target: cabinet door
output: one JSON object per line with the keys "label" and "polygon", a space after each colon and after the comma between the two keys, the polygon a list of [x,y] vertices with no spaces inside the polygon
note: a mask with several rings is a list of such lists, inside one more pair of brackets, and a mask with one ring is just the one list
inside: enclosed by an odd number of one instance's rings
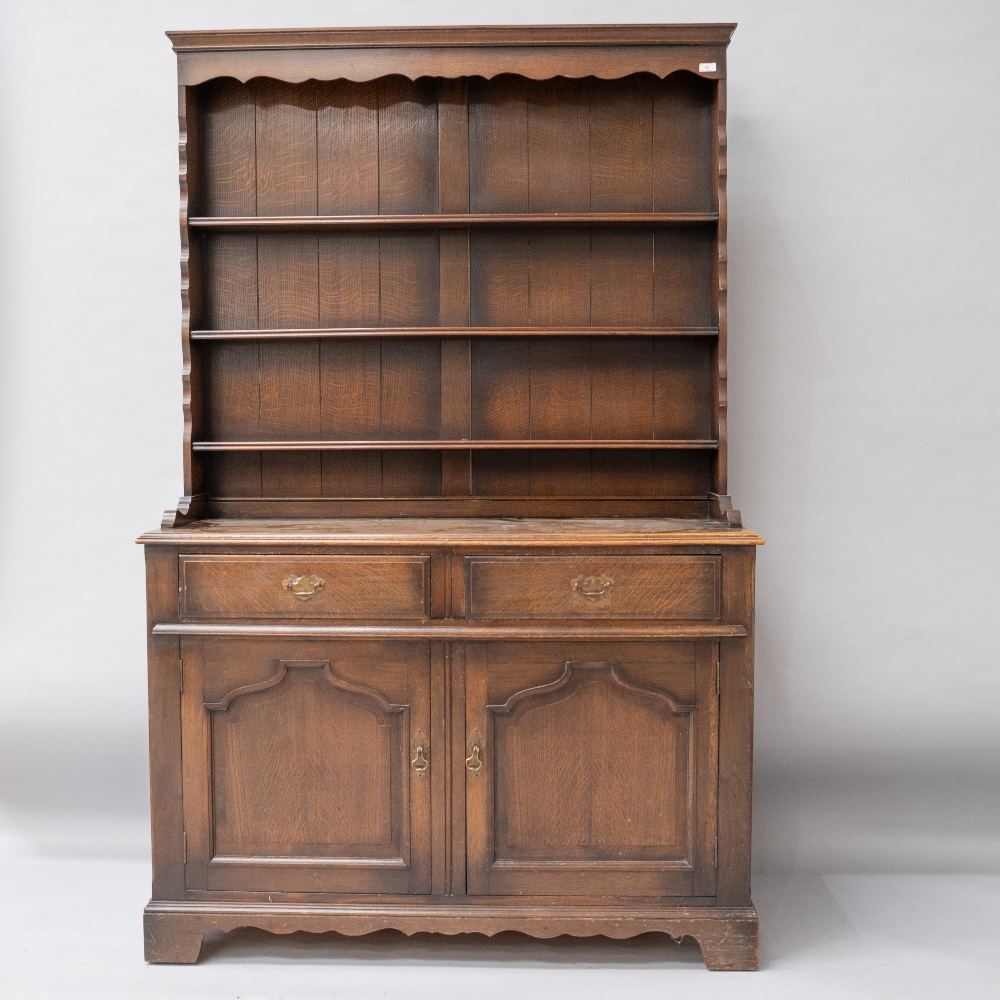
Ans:
{"label": "cabinet door", "polygon": [[272,892],[430,892],[430,729],[430,647],[424,642],[340,642],[200,639],[183,641],[182,725],[187,889]]}
{"label": "cabinet door", "polygon": [[566,643],[471,643],[467,648],[466,769],[469,891],[473,894],[662,896],[702,896],[714,894],[717,779],[716,643]]}

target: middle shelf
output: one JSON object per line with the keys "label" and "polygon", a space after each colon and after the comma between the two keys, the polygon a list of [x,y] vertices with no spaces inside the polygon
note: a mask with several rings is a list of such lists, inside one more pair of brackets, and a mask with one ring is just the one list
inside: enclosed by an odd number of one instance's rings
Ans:
{"label": "middle shelf", "polygon": [[187,220],[190,228],[220,231],[255,230],[292,230],[296,231],[406,229],[462,229],[490,227],[615,226],[671,226],[700,225],[717,222],[719,218],[718,212],[675,212],[542,212],[520,213],[428,213],[406,214],[246,216],[192,216]]}
{"label": "middle shelf", "polygon": [[475,450],[624,449],[715,450],[719,441],[711,439],[635,439],[613,440],[600,439],[454,440],[374,440],[266,440],[234,441],[192,441],[193,450],[206,452],[229,451],[297,451],[390,450]]}

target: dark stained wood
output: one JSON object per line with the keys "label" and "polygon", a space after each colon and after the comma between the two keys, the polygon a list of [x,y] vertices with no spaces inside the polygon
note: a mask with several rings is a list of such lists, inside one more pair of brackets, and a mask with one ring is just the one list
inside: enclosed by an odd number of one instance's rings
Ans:
{"label": "dark stained wood", "polygon": [[597,554],[582,557],[553,556],[475,557],[467,561],[468,617],[474,619],[530,620],[539,619],[648,619],[667,618],[692,619],[719,617],[719,556],[624,556]]}
{"label": "dark stained wood", "polygon": [[714,659],[700,657],[698,647],[681,644],[602,645],[478,644],[467,660],[467,728],[484,764],[467,777],[470,892],[478,895],[540,893],[568,896],[607,892],[617,896],[692,895],[698,880],[712,878],[714,826],[695,829],[698,817],[713,813],[712,746],[715,712]]}
{"label": "dark stained wood", "polygon": [[[581,331],[579,326],[567,327],[479,327],[443,326],[437,327],[402,327],[394,329],[369,327],[338,327],[311,329],[226,330],[191,330],[191,340],[223,341],[273,339],[342,339],[395,336],[473,337],[528,336],[543,332],[547,336],[578,336]],[[589,326],[586,333],[606,337],[656,336],[713,337],[718,335],[718,327],[623,327],[619,325],[612,327]]]}
{"label": "dark stained wood", "polygon": [[[308,214],[263,215],[250,217],[225,216],[221,217],[192,216],[188,223],[193,229],[218,232],[259,231],[329,231],[413,229],[468,229],[484,227],[524,228],[585,227],[601,224],[624,226],[672,225],[683,229],[717,221],[719,215],[714,212],[611,212],[601,213],[540,210],[522,213],[451,214],[439,213],[366,215],[360,214],[339,216]],[[544,195],[557,204],[562,203],[557,182],[548,178],[537,180]]]}
{"label": "dark stained wood", "polygon": [[423,619],[429,617],[429,564],[426,557],[392,556],[310,557],[307,556],[180,556],[180,615],[185,618],[271,618],[275,619],[352,618]]}
{"label": "dark stained wood", "polygon": [[[428,892],[430,888],[430,775],[411,766],[413,743],[422,745],[424,760],[431,760],[427,734],[430,726],[429,651],[426,643],[326,644],[290,641],[267,644],[192,638],[184,641],[185,823],[188,841],[188,888],[252,891]],[[379,667],[376,678],[370,670],[373,656]]]}
{"label": "dark stained wood", "polygon": [[[435,438],[419,438],[411,440],[392,439],[388,436],[384,439],[336,441],[310,440],[203,441],[193,442],[193,450],[204,452],[257,451],[262,452],[379,449],[390,451],[406,450],[495,449],[497,439],[475,440],[447,440]],[[709,439],[652,439],[648,440],[626,439],[547,439],[541,437],[523,440],[501,439],[503,449],[539,449],[541,445],[546,449],[589,449],[599,447],[618,449],[645,449],[654,448],[671,449],[710,450],[715,448],[717,443]],[[404,405],[394,393],[390,392],[388,398],[392,406],[390,419],[383,421],[383,429],[397,419],[396,414]],[[428,414],[422,411],[417,419],[424,422],[426,431],[430,420],[437,418],[437,414]],[[540,405],[539,409],[544,413],[543,421],[548,419],[548,408]]]}
{"label": "dark stained wood", "polygon": [[749,891],[754,546],[726,490],[727,392],[725,54],[732,25],[355,29],[173,33],[180,74],[184,497],[147,536],[153,895],[144,917],[149,962],[195,962],[205,933],[242,926],[355,934],[390,927],[405,931],[694,936],[710,969],[755,968],[758,926]]}

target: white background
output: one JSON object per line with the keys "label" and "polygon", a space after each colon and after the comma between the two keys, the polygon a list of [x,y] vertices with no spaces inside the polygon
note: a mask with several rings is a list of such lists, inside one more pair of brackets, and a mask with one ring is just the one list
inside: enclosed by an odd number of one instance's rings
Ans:
{"label": "white background", "polygon": [[998,292],[1000,5],[990,0],[675,2],[531,0],[478,6],[443,0],[354,4],[204,0],[4,3],[0,9],[0,567],[0,846],[19,856],[147,858],[143,569],[135,535],[153,526],[181,491],[175,65],[165,28],[395,24],[739,21],[730,52],[730,487],[747,525],[767,538],[759,560],[754,864],[760,871],[1000,872],[1000,580],[997,370],[1000,365]]}

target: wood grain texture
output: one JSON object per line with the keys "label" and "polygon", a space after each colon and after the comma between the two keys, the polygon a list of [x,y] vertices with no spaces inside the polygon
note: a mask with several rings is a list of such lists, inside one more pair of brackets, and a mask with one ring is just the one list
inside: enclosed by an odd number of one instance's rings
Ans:
{"label": "wood grain texture", "polygon": [[718,556],[644,556],[626,557],[602,554],[582,556],[553,556],[470,557],[468,561],[468,617],[475,619],[559,619],[668,618],[689,619],[718,618],[720,564]]}
{"label": "wood grain texture", "polygon": [[206,932],[254,924],[271,930],[416,931],[696,936],[709,968],[755,968],[758,927],[749,892],[754,545],[726,493],[727,397],[725,47],[733,26],[419,29],[177,33],[180,86],[185,495],[148,544],[154,895],[144,917],[149,961],[194,962]]}
{"label": "wood grain texture", "polygon": [[[192,638],[185,641],[185,769],[185,824],[188,835],[188,885],[192,889],[253,891],[428,892],[430,887],[430,781],[410,767],[411,737],[429,732],[429,652],[425,643],[338,644],[324,645],[290,641],[270,646]],[[379,665],[378,678],[371,677],[372,658]]]}
{"label": "wood grain texture", "polygon": [[[485,767],[466,776],[470,891],[476,894],[551,893],[569,897],[604,891],[620,896],[685,895],[712,860],[708,842],[695,844],[693,825],[699,812],[698,790],[690,777],[701,773],[701,758],[710,754],[711,727],[696,724],[702,714],[712,715],[712,704],[700,705],[699,668],[705,672],[694,646],[666,646],[520,645],[507,643],[477,647],[468,660],[466,727],[480,747]],[[616,791],[601,793],[604,784]]]}
{"label": "wood grain texture", "polygon": [[507,903],[493,898],[469,902],[387,898],[382,901],[347,902],[331,905],[293,902],[278,904],[215,901],[205,902],[152,903],[145,909],[146,957],[149,962],[196,962],[203,938],[210,930],[226,931],[249,926],[280,934],[302,930],[314,933],[333,931],[352,936],[392,928],[409,935],[422,932],[495,934],[514,929],[544,940],[562,935],[591,936],[599,934],[617,940],[651,932],[664,933],[679,942],[684,936],[698,940],[709,969],[725,971],[753,970],[757,968],[758,917],[753,907],[707,907],[695,905],[645,905],[581,901],[576,907],[541,897]]}
{"label": "wood grain texture", "polygon": [[[268,556],[181,556],[180,613],[184,618],[272,618],[276,619],[349,618],[423,619],[429,617],[429,560],[425,557],[345,556],[309,557]],[[302,578],[304,594],[300,596],[289,582]]]}

